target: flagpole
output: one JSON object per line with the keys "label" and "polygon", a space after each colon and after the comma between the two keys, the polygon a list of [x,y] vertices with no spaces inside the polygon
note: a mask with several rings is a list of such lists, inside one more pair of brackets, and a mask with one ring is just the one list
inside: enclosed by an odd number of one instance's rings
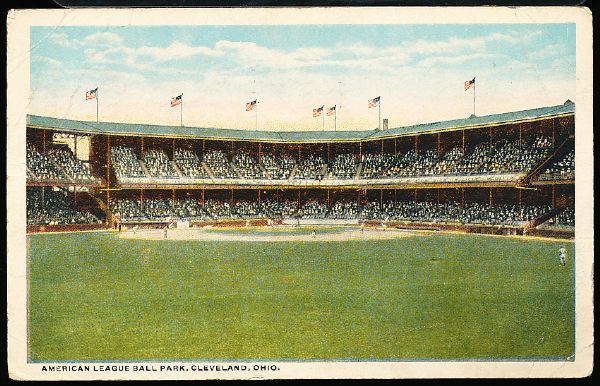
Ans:
{"label": "flagpole", "polygon": [[183,127],[182,118],[182,112],[183,104],[183,100],[182,95],[184,94],[181,94],[180,112],[180,126]]}
{"label": "flagpole", "polygon": [[334,131],[337,131],[337,105],[335,106],[334,121]]}
{"label": "flagpole", "polygon": [[378,129],[381,130],[381,99],[379,96],[378,111]]}
{"label": "flagpole", "polygon": [[98,105],[99,103],[98,92],[98,88],[96,91],[97,113],[97,124],[99,121],[99,109]]}
{"label": "flagpole", "polygon": [[476,113],[475,105],[476,91],[476,86],[475,77],[472,79],[474,80],[473,87],[473,91],[474,95],[473,100],[473,114],[475,117]]}
{"label": "flagpole", "polygon": [[257,127],[258,108],[258,102],[256,99],[255,108],[255,130],[258,130]]}

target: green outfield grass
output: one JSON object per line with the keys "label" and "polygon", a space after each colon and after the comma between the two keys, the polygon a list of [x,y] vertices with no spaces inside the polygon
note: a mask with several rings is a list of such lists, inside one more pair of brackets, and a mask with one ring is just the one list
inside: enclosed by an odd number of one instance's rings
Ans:
{"label": "green outfield grass", "polygon": [[381,241],[313,242],[279,242],[275,243],[120,240],[115,233],[77,233],[29,235],[29,356],[32,361],[57,360],[289,359],[296,360],[371,359],[450,359],[461,358],[564,359],[574,353],[573,243],[566,243],[570,258],[566,267],[559,266],[558,253],[559,242],[456,234],[436,234]]}

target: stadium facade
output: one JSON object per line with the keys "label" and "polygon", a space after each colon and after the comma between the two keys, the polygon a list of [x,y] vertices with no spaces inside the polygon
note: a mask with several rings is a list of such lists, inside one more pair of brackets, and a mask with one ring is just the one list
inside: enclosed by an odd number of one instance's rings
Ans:
{"label": "stadium facade", "polygon": [[574,237],[574,163],[575,103],[567,101],[562,105],[477,117],[378,130],[344,131],[285,131],[279,132],[80,121],[27,115],[27,212],[28,232],[114,228],[120,224],[159,227],[174,223],[184,223],[188,226],[282,223],[334,223],[374,225],[383,223],[397,227],[439,229],[501,234],[528,234],[564,237]]}

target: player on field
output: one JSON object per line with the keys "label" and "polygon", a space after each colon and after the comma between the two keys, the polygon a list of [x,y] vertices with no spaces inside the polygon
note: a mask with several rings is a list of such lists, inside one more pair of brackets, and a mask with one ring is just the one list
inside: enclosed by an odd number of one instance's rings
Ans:
{"label": "player on field", "polygon": [[559,249],[559,254],[560,264],[563,266],[567,265],[566,264],[566,255],[567,251],[563,244],[561,245]]}

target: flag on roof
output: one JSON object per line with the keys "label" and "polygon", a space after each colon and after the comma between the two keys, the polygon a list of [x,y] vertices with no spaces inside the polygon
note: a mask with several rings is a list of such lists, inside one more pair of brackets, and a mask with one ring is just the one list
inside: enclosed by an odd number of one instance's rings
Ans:
{"label": "flag on roof", "polygon": [[246,103],[246,111],[250,111],[253,110],[257,103],[257,100],[256,100]]}
{"label": "flag on roof", "polygon": [[324,108],[324,105],[316,109],[313,109],[313,117],[316,117],[321,116],[322,112]]}
{"label": "flag on roof", "polygon": [[336,105],[334,105],[334,106],[327,109],[326,114],[328,116],[334,115],[336,112]]}
{"label": "flag on roof", "polygon": [[173,107],[178,105],[182,103],[182,98],[183,94],[180,94],[179,96],[172,98],[170,106]]}
{"label": "flag on roof", "polygon": [[89,100],[96,99],[96,96],[98,88],[96,88],[87,92],[86,93],[86,100]]}
{"label": "flag on roof", "polygon": [[380,96],[377,97],[368,101],[368,108],[370,108],[377,107],[380,101]]}
{"label": "flag on roof", "polygon": [[471,88],[475,83],[475,78],[474,78],[471,80],[465,81],[464,84],[464,89],[465,91]]}

